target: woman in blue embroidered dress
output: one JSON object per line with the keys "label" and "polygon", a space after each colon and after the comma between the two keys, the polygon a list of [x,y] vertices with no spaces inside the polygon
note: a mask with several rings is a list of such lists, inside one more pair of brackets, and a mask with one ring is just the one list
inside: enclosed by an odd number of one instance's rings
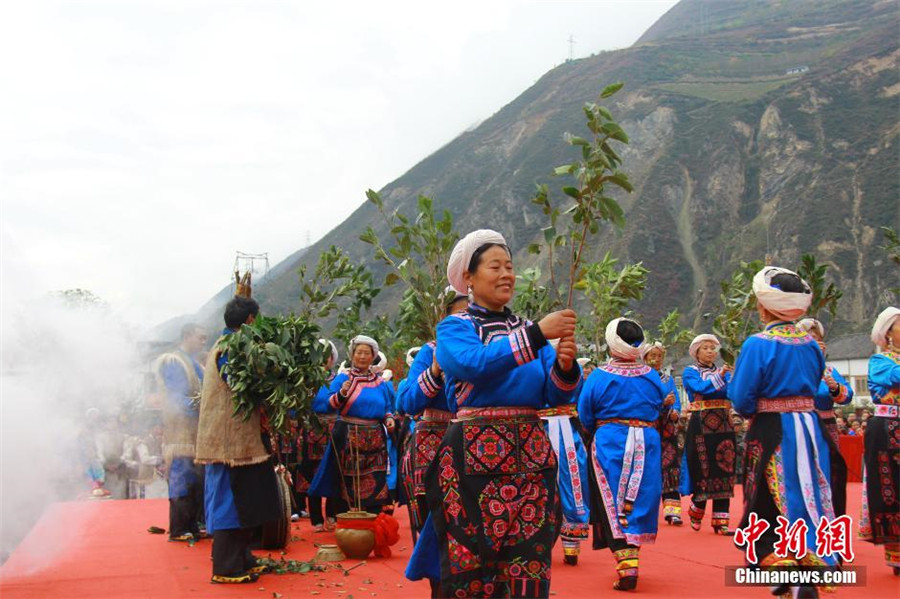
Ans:
{"label": "woman in blue embroidered dress", "polygon": [[736,437],[730,414],[731,404],[726,395],[732,372],[731,366],[716,367],[715,362],[720,346],[719,339],[710,333],[696,336],[690,345],[689,352],[695,363],[684,370],[682,380],[691,413],[685,437],[685,446],[682,461],[682,494],[692,494],[689,515],[691,527],[696,531],[700,530],[708,499],[713,500],[712,527],[716,534],[728,535],[730,500],[735,482],[736,448]]}
{"label": "woman in blue embroidered dress", "polygon": [[888,307],[877,317],[870,337],[881,351],[870,358],[868,370],[868,385],[875,407],[875,415],[868,420],[864,441],[865,465],[863,483],[863,513],[860,523],[860,535],[864,540],[885,546],[885,560],[895,575],[900,575],[900,504],[898,500],[898,482],[900,478],[900,308]]}
{"label": "woman in blue embroidered dress", "polygon": [[[428,513],[425,497],[424,475],[434,458],[438,446],[446,430],[451,418],[444,387],[444,373],[435,357],[435,342],[429,342],[420,348],[410,367],[406,381],[398,393],[398,411],[414,418],[415,427],[405,448],[401,462],[401,478],[404,482],[410,514],[411,526],[419,533]],[[465,312],[468,305],[468,296],[449,287],[445,291],[446,302],[445,316]]]}
{"label": "woman in blue embroidered dress", "polygon": [[678,442],[678,430],[681,408],[680,396],[673,378],[662,369],[666,354],[666,348],[659,342],[654,343],[645,343],[642,349],[642,358],[645,364],[657,371],[666,393],[662,411],[657,423],[661,444],[662,468],[662,492],[664,519],[670,525],[679,526],[683,524],[682,518],[681,497],[679,492],[681,464],[681,453]]}
{"label": "woman in blue embroidered dress", "polygon": [[639,323],[629,319],[617,318],[609,323],[606,329],[606,338],[611,360],[593,371],[583,386],[578,403],[579,418],[587,430],[594,430],[591,457],[598,490],[592,511],[594,525],[594,549],[609,547],[616,558],[618,578],[612,587],[617,590],[632,590],[637,586],[639,546],[654,543],[657,531],[662,478],[660,438],[655,426],[667,393],[657,372],[639,361],[644,335]]}
{"label": "woman in blue embroidered dress", "polygon": [[[811,289],[795,272],[767,265],[753,278],[753,290],[757,300],[757,310],[766,329],[750,337],[742,345],[728,393],[736,411],[745,418],[753,417],[746,436],[744,467],[744,510],[741,522],[742,535],[737,540],[740,545],[748,543],[742,532],[750,523],[751,514],[769,526],[754,544],[760,567],[831,566],[837,563],[833,555],[817,556],[817,530],[823,517],[830,523],[834,518],[830,486],[830,459],[828,442],[819,419],[814,410],[814,398],[825,369],[824,356],[815,340],[792,323],[809,308],[812,297]],[[804,523],[807,553],[803,556],[788,552],[786,556],[778,556],[775,547],[780,516],[791,525],[800,520]],[[796,596],[817,597],[816,588],[802,585]],[[791,590],[784,585],[772,592],[777,595]]]}
{"label": "woman in blue embroidered dress", "polygon": [[[546,431],[537,415],[537,409],[571,402],[580,380],[580,369],[575,361],[575,313],[570,310],[554,312],[535,324],[514,316],[506,306],[511,300],[516,279],[510,253],[503,236],[493,230],[478,230],[461,239],[452,252],[447,273],[451,285],[459,292],[469,291],[473,300],[465,313],[448,317],[437,326],[436,358],[444,372],[445,387],[452,391],[449,408],[456,411],[426,476],[426,496],[430,513],[407,569],[407,577],[440,577],[440,597],[549,597],[550,588],[551,551],[559,533],[560,509],[556,488],[557,461]],[[547,339],[561,339],[556,352],[549,345]]]}
{"label": "woman in blue embroidered dress", "polygon": [[[846,500],[847,466],[839,450],[839,434],[833,407],[835,403],[845,405],[852,401],[853,391],[837,370],[831,366],[827,366],[815,394],[815,407],[829,441],[829,448],[831,455],[831,482],[832,498],[835,514],[840,516],[846,513]],[[826,354],[827,347],[824,341],[825,330],[821,322],[813,318],[807,318],[797,322],[797,328],[809,334],[818,344],[822,353]]]}
{"label": "woman in blue embroidered dress", "polygon": [[385,427],[390,431],[394,428],[393,410],[394,392],[392,385],[370,369],[379,350],[376,340],[364,335],[359,335],[350,342],[351,370],[336,375],[329,387],[328,407],[339,415],[332,429],[330,442],[309,492],[315,496],[334,497],[343,496],[352,509],[377,509],[391,504],[387,478],[389,460]]}
{"label": "woman in blue embroidered dress", "polygon": [[309,518],[315,532],[323,532],[327,529],[333,529],[336,523],[336,514],[346,510],[347,506],[339,496],[325,498],[325,516],[322,510],[322,497],[309,494],[309,490],[323,459],[330,440],[332,430],[337,418],[337,413],[330,408],[328,401],[331,394],[329,388],[335,377],[339,358],[337,348],[331,340],[319,339],[328,352],[325,367],[330,372],[327,381],[319,390],[312,403],[312,409],[318,422],[303,427],[301,438],[299,473],[296,483],[298,492],[306,494]]}

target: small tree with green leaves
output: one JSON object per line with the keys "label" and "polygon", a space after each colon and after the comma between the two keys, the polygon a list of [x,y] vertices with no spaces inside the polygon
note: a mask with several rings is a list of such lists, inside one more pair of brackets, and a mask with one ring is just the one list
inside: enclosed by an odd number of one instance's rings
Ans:
{"label": "small tree with green leaves", "polygon": [[[587,137],[566,134],[565,142],[580,149],[580,159],[574,162],[557,167],[553,173],[558,176],[571,176],[574,180],[571,185],[563,186],[562,191],[572,203],[563,210],[552,202],[547,185],[539,185],[532,201],[541,207],[550,222],[542,231],[548,257],[549,290],[552,308],[572,307],[576,285],[583,279],[583,263],[589,237],[597,234],[603,222],[610,222],[622,229],[625,222],[623,210],[610,193],[614,187],[630,193],[633,189],[627,174],[620,170],[622,159],[613,146],[614,142],[628,144],[628,136],[606,107],[596,103],[588,103],[583,108],[589,133]],[[601,100],[609,99],[623,87],[622,82],[605,87],[599,96]],[[557,268],[567,271],[567,284],[562,288],[557,279]],[[528,251],[537,255],[542,249],[542,244],[531,244]],[[565,216],[565,224],[560,220]]]}
{"label": "small tree with green leaves", "polygon": [[640,262],[617,267],[618,262],[608,251],[601,261],[586,265],[581,280],[576,284],[576,288],[583,291],[591,307],[589,318],[579,320],[579,328],[582,335],[591,341],[592,349],[592,357],[596,363],[601,361],[606,350],[605,327],[614,318],[628,314],[628,306],[630,302],[642,299],[648,271]]}
{"label": "small tree with green leaves", "polygon": [[321,253],[312,276],[308,276],[306,265],[301,266],[298,272],[301,292],[300,317],[313,321],[320,321],[330,318],[335,312],[342,310],[337,319],[352,317],[371,307],[372,301],[379,293],[381,289],[374,285],[372,272],[364,265],[354,264],[348,255],[341,249],[331,246]]}
{"label": "small tree with green leaves", "polygon": [[695,335],[694,331],[689,328],[682,327],[679,321],[681,315],[677,309],[673,309],[662,319],[657,328],[655,338],[651,340],[661,342],[666,349],[669,355],[678,356],[682,355],[692,340]]}
{"label": "small tree with green leaves", "polygon": [[432,340],[437,324],[443,319],[447,300],[446,293],[446,266],[451,252],[459,237],[453,229],[452,215],[445,209],[440,217],[436,216],[432,199],[421,195],[418,199],[416,216],[411,218],[397,211],[387,214],[381,196],[371,189],[365,192],[368,200],[376,207],[388,226],[394,245],[388,248],[370,225],[359,238],[374,247],[374,256],[391,268],[384,281],[386,287],[401,281],[407,285],[401,305],[405,339],[410,343],[423,343]]}
{"label": "small tree with green leaves", "polygon": [[552,311],[553,305],[549,289],[540,282],[542,272],[539,267],[527,268],[517,274],[514,299],[512,308],[513,312],[536,322],[543,316]]}
{"label": "small tree with green leaves", "polygon": [[752,324],[756,316],[756,298],[752,290],[752,281],[754,276],[764,265],[763,261],[755,260],[750,262],[741,262],[731,277],[720,283],[721,290],[718,311],[713,324],[713,333],[719,338],[721,345],[720,354],[726,363],[734,365],[742,343],[750,332]]}
{"label": "small tree with green leaves", "polygon": [[805,253],[801,258],[801,264],[797,271],[798,275],[809,284],[813,295],[810,307],[806,312],[809,317],[820,319],[819,315],[822,310],[826,310],[830,316],[832,323],[836,315],[838,303],[844,294],[836,288],[834,284],[826,281],[827,264],[818,265],[815,256]]}

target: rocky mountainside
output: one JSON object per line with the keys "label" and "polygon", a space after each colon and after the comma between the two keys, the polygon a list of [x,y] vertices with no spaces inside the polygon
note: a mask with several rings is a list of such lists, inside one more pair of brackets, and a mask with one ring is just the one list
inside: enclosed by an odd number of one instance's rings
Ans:
{"label": "rocky mountainside", "polygon": [[[879,227],[900,225],[900,179],[898,175],[900,3],[895,0],[683,0],[653,25],[633,47],[569,62],[557,67],[489,119],[420,162],[381,191],[387,207],[412,213],[419,193],[433,197],[437,208],[449,208],[461,233],[488,225],[503,231],[516,253],[520,268],[537,261],[523,250],[540,239],[544,217],[530,201],[536,183],[547,183],[556,191],[564,182],[549,176],[553,167],[574,160],[574,150],[563,142],[563,134],[584,132],[582,104],[594,100],[606,84],[624,80],[626,88],[611,99],[610,109],[632,139],[624,154],[624,167],[636,185],[634,194],[620,198],[628,220],[624,231],[603,230],[593,250],[597,256],[610,249],[622,260],[643,261],[651,271],[646,298],[634,308],[651,324],[674,306],[689,314],[698,328],[708,329],[701,316],[715,310],[719,280],[729,275],[739,261],[772,256],[773,263],[797,267],[801,254],[810,252],[827,265],[844,294],[837,329],[846,332],[863,331],[890,298],[886,288],[898,285],[898,271],[887,260]],[[382,235],[385,228],[371,205],[364,204],[306,253],[288,260],[257,291],[268,312],[294,310],[300,293],[295,268],[331,243],[342,247],[357,259],[369,261],[369,247],[357,239],[369,223]]]}

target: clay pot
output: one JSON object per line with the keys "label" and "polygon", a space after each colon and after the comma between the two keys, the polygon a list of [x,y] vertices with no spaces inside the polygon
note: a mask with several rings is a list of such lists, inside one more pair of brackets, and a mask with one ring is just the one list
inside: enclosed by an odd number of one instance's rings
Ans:
{"label": "clay pot", "polygon": [[363,522],[369,527],[378,515],[361,511],[351,511],[337,515],[338,527],[335,531],[338,548],[350,559],[366,559],[375,547],[375,531],[368,528],[354,528],[354,524]]}

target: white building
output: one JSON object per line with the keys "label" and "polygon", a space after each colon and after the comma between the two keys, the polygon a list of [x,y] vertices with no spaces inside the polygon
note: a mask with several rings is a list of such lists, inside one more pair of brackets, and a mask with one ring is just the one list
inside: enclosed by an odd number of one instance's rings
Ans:
{"label": "white building", "polygon": [[848,382],[852,387],[854,394],[853,405],[860,406],[871,404],[871,398],[867,383],[867,372],[869,359],[877,350],[876,346],[872,343],[869,334],[865,333],[846,335],[827,342],[827,365],[834,367]]}

